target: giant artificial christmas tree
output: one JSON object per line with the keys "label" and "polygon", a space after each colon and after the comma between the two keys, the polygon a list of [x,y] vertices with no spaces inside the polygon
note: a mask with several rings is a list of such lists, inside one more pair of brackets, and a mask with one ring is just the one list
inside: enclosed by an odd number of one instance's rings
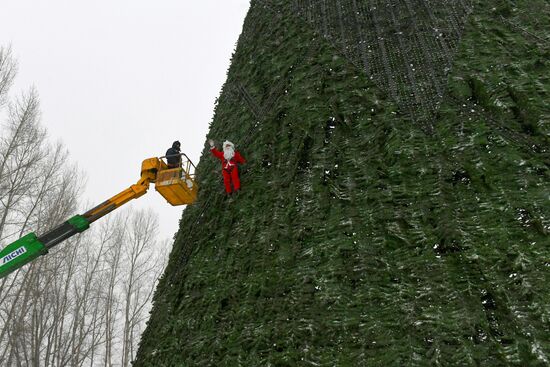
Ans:
{"label": "giant artificial christmas tree", "polygon": [[241,173],[242,189],[238,196],[225,197],[217,160],[212,157],[206,144],[198,169],[199,201],[184,211],[168,267],[156,291],[151,318],[141,343],[135,366],[550,366],[550,129],[549,116],[550,4],[544,0],[253,0],[218,103],[208,138],[233,141],[248,160]]}

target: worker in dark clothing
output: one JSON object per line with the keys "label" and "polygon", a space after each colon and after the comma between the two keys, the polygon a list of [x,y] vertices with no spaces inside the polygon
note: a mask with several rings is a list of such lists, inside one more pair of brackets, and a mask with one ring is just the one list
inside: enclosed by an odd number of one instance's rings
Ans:
{"label": "worker in dark clothing", "polygon": [[182,161],[180,153],[180,141],[176,141],[172,143],[172,147],[168,149],[166,153],[166,157],[168,168],[177,168],[181,166]]}

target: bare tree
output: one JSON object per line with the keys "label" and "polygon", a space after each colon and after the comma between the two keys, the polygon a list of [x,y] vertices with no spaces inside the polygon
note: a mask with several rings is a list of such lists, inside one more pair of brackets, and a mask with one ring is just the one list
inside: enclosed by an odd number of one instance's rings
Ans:
{"label": "bare tree", "polygon": [[[30,92],[9,105],[9,116],[4,130],[8,133],[0,139],[0,180],[1,184],[0,195],[0,239],[5,239],[18,233],[17,229],[21,227],[20,219],[27,214],[15,209],[23,205],[23,201],[29,198],[29,192],[35,184],[35,177],[31,175],[36,173],[35,169],[40,166],[45,156],[45,152],[41,149],[45,139],[45,130],[38,125],[39,111],[39,103],[35,90]],[[11,229],[12,233],[5,234],[6,229]]]}
{"label": "bare tree", "polygon": [[122,367],[129,366],[135,355],[138,337],[141,333],[150,303],[156,282],[164,266],[165,259],[159,251],[156,245],[156,234],[158,227],[156,216],[150,211],[137,211],[131,218],[125,250],[125,270],[123,280],[123,302],[124,306],[123,315],[124,322],[122,340]]}
{"label": "bare tree", "polygon": [[[9,347],[0,352],[0,361],[5,358],[30,366],[41,366],[41,352],[44,339],[48,336],[48,331],[56,321],[60,309],[56,307],[56,297],[69,298],[69,286],[59,287],[61,279],[66,279],[66,285],[74,274],[75,262],[77,254],[75,251],[65,251],[58,255],[54,254],[39,260],[12,276],[3,279],[2,282],[8,291],[3,294],[2,307],[8,307],[0,311],[1,317],[12,322],[0,332],[0,344],[8,337]],[[33,182],[24,184],[25,190],[16,194],[7,193],[8,201],[2,202],[4,211],[4,228],[17,229],[14,233],[16,238],[29,231],[29,227],[45,230],[60,222],[59,218],[67,217],[76,210],[77,176],[67,168],[66,155],[60,153],[61,149],[48,149],[51,153],[39,161],[42,165],[29,165],[24,175],[33,177]],[[69,249],[78,249],[78,246],[70,247],[65,246]],[[25,182],[25,180],[13,181],[12,182]],[[18,187],[15,183],[12,187]]]}
{"label": "bare tree", "polygon": [[113,241],[105,253],[104,260],[108,267],[108,269],[104,291],[105,323],[106,332],[105,337],[104,366],[113,366],[113,356],[115,352],[116,336],[116,327],[120,298],[117,290],[117,286],[119,279],[119,272],[121,267],[122,245],[124,242],[124,234],[127,218],[123,217],[119,214],[115,219],[117,225],[110,228],[104,225],[105,230],[113,230]]}
{"label": "bare tree", "polygon": [[[156,216],[150,211],[131,212],[127,210],[106,218],[82,235],[76,236],[61,244],[47,256],[42,257],[0,281],[0,366],[129,366],[135,354],[136,344],[144,327],[155,285],[166,261],[166,252],[158,249]],[[42,234],[75,214],[79,207],[78,198],[82,189],[80,175],[75,166],[70,164],[68,153],[62,144],[48,144],[45,128],[41,127],[38,94],[34,89],[10,101],[9,91],[16,73],[16,64],[12,58],[10,49],[0,48],[0,118],[4,119],[0,133],[0,248],[31,231]]]}
{"label": "bare tree", "polygon": [[16,73],[17,69],[17,65],[13,59],[11,52],[11,48],[0,47],[0,109],[6,101],[8,92],[13,83]]}
{"label": "bare tree", "polygon": [[[36,183],[34,175],[38,173],[38,169],[44,156],[41,150],[45,134],[38,124],[38,100],[35,92],[31,91],[28,95],[22,97],[10,104],[8,118],[0,140],[0,243],[17,238],[22,229],[22,223],[28,222],[32,214],[24,210],[31,197]],[[10,338],[12,350],[18,347],[11,335],[20,329],[19,319],[14,319],[14,312],[20,312],[21,308],[16,306],[21,299],[24,309],[28,304],[28,297],[24,288],[20,286],[21,282],[16,276],[9,279],[5,278],[0,281],[0,286],[3,291],[0,300],[0,305],[5,305],[1,316],[4,320],[19,320],[14,323],[10,323],[11,328],[3,328],[0,332],[0,343],[4,342],[6,337]],[[0,362],[5,358],[9,348],[4,348],[0,353]],[[28,281],[30,274],[25,274],[24,281]],[[8,303],[4,302],[9,299]]]}
{"label": "bare tree", "polygon": [[103,226],[102,233],[112,232],[113,243],[105,249],[105,263],[109,265],[104,284],[105,299],[105,342],[103,366],[129,366],[135,356],[137,344],[146,322],[151,304],[151,299],[158,279],[166,263],[167,255],[164,249],[168,247],[166,242],[160,247],[156,238],[158,226],[158,220],[155,214],[149,210],[136,212],[124,211],[116,215],[110,226]]}

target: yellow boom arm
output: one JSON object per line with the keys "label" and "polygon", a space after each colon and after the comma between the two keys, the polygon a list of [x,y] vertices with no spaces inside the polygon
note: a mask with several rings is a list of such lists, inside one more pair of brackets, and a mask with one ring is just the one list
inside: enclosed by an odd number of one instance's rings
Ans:
{"label": "yellow boom arm", "polygon": [[143,161],[140,180],[135,184],[107,200],[83,214],[83,217],[87,219],[89,223],[93,222],[133,199],[138,198],[145,194],[147,191],[151,182],[155,182],[157,176],[157,172],[167,167],[162,161],[157,158],[151,158]]}

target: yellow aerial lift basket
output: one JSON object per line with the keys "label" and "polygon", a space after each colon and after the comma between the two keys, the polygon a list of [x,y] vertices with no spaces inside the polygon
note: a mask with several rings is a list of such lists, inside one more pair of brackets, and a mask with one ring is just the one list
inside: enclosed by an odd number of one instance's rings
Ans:
{"label": "yellow aerial lift basket", "polygon": [[181,153],[182,163],[180,167],[174,168],[168,168],[168,165],[162,160],[167,157],[160,157],[160,166],[156,176],[155,185],[155,190],[161,194],[170,204],[174,206],[186,204],[192,204],[196,199],[198,191],[198,187],[195,180],[195,166],[187,156]]}

